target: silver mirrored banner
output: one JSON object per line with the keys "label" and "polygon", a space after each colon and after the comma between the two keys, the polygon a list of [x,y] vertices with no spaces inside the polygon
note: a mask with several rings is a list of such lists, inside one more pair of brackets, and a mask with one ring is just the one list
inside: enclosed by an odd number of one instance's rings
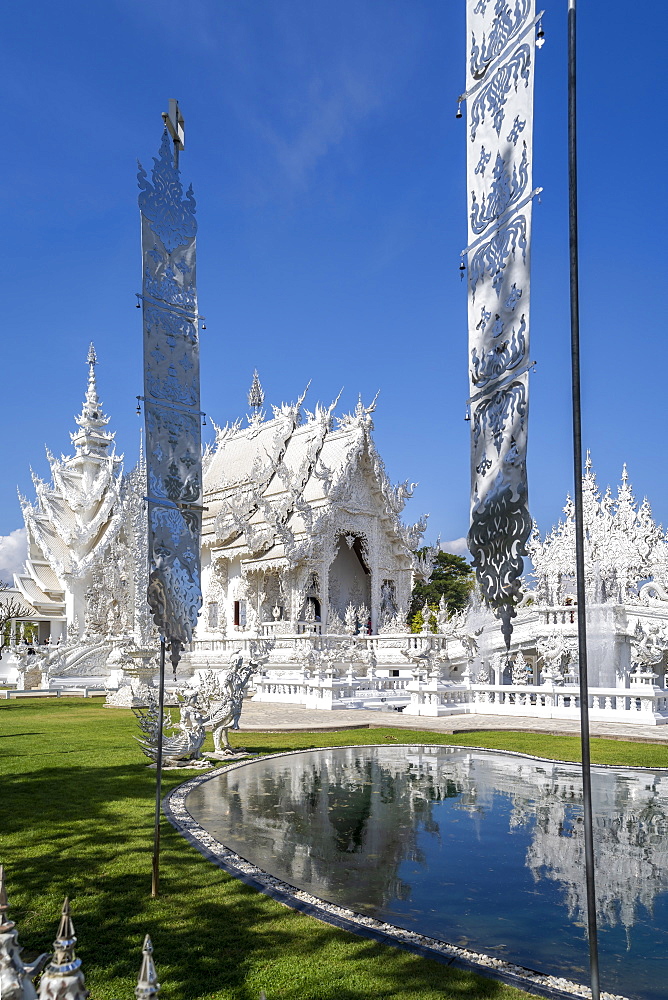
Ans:
{"label": "silver mirrored banner", "polygon": [[531,520],[528,510],[526,460],[528,405],[530,266],[532,190],[533,79],[535,47],[535,0],[467,0],[467,121],[468,248],[468,309],[470,376],[471,458],[471,521],[468,543],[483,596],[501,620],[504,635],[509,646]]}
{"label": "silver mirrored banner", "polygon": [[169,645],[174,667],[184,644],[190,642],[202,602],[200,568],[201,504],[202,492],[198,317],[196,285],[196,238],[195,201],[191,186],[183,197],[179,171],[173,161],[172,144],[166,129],[150,180],[140,164],[139,171],[143,274],[144,400],[146,430],[149,557],[148,602],[156,625]]}

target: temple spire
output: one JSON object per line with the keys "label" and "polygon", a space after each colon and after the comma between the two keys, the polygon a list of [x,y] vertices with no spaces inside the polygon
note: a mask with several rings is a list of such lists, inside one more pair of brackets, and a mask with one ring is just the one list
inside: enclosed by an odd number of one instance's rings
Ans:
{"label": "temple spire", "polygon": [[97,357],[93,342],[90,342],[87,358],[87,362],[89,366],[89,378],[88,382],[89,390],[96,394],[95,372],[94,370],[97,363]]}
{"label": "temple spire", "polygon": [[264,393],[259,379],[259,375],[256,368],[253,373],[253,380],[248,395],[248,404],[257,412],[262,406],[264,402]]}
{"label": "temple spire", "polygon": [[248,403],[252,410],[252,415],[248,418],[250,424],[257,424],[261,422],[264,415],[262,409],[265,397],[264,392],[259,379],[258,369],[254,369],[252,383],[247,397]]}
{"label": "temple spire", "polygon": [[76,450],[76,458],[106,458],[108,448],[113,442],[114,434],[104,430],[110,419],[104,414],[97,390],[95,368],[98,362],[94,345],[91,341],[86,359],[89,369],[86,393],[81,413],[75,420],[80,429],[70,436]]}

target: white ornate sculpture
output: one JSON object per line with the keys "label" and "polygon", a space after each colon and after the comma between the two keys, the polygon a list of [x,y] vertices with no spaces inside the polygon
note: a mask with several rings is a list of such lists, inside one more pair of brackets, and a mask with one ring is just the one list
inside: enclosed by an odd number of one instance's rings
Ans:
{"label": "white ornate sculpture", "polygon": [[32,982],[39,974],[49,958],[48,954],[43,954],[28,966],[24,964],[20,956],[23,949],[18,942],[18,934],[15,923],[8,919],[7,912],[9,908],[5,886],[4,867],[0,864],[0,997],[4,1000],[37,1000],[37,994]]}
{"label": "white ornate sculpture", "polygon": [[[68,898],[64,900],[59,925],[52,955],[45,953],[27,967],[19,957],[23,949],[19,945],[15,923],[7,918],[8,905],[3,868],[0,864],[0,1000],[83,1000],[87,1000],[90,992],[85,988],[81,960],[77,958],[74,949],[77,942],[71,917]],[[153,948],[150,937],[146,934],[143,945],[142,962],[134,994],[137,1000],[155,1000],[161,991],[153,959]],[[42,973],[37,991],[31,981]]]}
{"label": "white ornate sculpture", "polygon": [[529,681],[531,670],[522,652],[518,651],[513,662],[512,673],[512,683],[518,685],[526,685]]}
{"label": "white ornate sculpture", "polygon": [[[171,729],[176,731],[171,735],[163,736],[162,751],[163,766],[168,767],[182,761],[197,761],[200,757],[200,751],[205,739],[204,717],[198,706],[198,696],[196,691],[177,692],[180,708],[180,719],[178,725],[173,725],[170,712],[164,713],[162,729],[163,733]],[[145,755],[155,762],[158,756],[160,721],[158,705],[153,693],[148,709],[133,708],[145,738],[135,737],[140,744]]]}
{"label": "white ornate sculpture", "polygon": [[88,1000],[89,992],[84,985],[84,977],[81,967],[81,960],[77,958],[74,950],[77,940],[70,915],[69,901],[66,897],[63,905],[61,918],[56,938],[53,944],[54,952],[44,970],[40,979],[38,995],[39,1000]]}
{"label": "white ornate sculpture", "polygon": [[519,602],[525,547],[532,527],[527,505],[526,451],[528,414],[530,249],[532,204],[532,166],[534,38],[535,0],[519,0],[512,8],[505,1],[467,0],[467,30],[470,46],[467,62],[466,93],[459,98],[467,104],[467,171],[469,234],[467,254],[470,370],[471,469],[471,521],[468,543],[485,600],[500,618],[506,643],[509,648],[515,605]]}
{"label": "white ornate sculpture", "polygon": [[237,650],[230,659],[230,667],[222,685],[212,670],[205,675],[198,693],[199,702],[206,712],[205,727],[213,732],[214,754],[224,756],[234,755],[235,751],[229,742],[228,729],[238,730],[244,696],[251,677],[266,659],[266,654],[253,653],[245,662],[242,650]]}
{"label": "white ornate sculpture", "polygon": [[631,657],[633,668],[633,672],[637,675],[645,674],[651,676],[657,676],[652,672],[663,662],[664,656],[668,648],[668,625],[664,622],[650,622],[643,624],[638,620],[631,636]]}
{"label": "white ornate sculpture", "polygon": [[543,664],[542,673],[543,679],[562,684],[572,664],[577,662],[577,638],[563,635],[563,632],[552,631],[540,637],[536,641],[537,652]]}

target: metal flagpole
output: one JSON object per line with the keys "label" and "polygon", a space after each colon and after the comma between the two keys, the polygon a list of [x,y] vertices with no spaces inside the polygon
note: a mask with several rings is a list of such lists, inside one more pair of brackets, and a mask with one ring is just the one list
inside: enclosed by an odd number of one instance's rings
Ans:
{"label": "metal flagpole", "polygon": [[568,151],[570,284],[572,401],[576,562],[577,613],[579,658],[580,705],[585,853],[585,864],[590,970],[592,1000],[600,1000],[594,861],[591,786],[587,654],[583,511],[579,323],[578,228],[577,203],[577,140],[576,117],[576,0],[568,0]]}
{"label": "metal flagpole", "polygon": [[161,791],[163,748],[164,685],[165,677],[165,638],[161,636],[160,653],[159,698],[158,709],[159,713],[158,738],[156,765],[156,791],[154,829],[154,842],[152,864],[152,886],[151,893],[152,897],[157,897],[159,893],[159,882],[160,874],[159,867],[160,845],[160,821]]}

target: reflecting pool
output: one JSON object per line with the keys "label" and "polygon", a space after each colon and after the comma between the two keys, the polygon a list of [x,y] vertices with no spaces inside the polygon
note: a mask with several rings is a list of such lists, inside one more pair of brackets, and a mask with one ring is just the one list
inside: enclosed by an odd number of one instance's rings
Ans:
{"label": "reflecting pool", "polygon": [[[578,766],[456,747],[380,746],[318,750],[250,762],[207,781],[189,793],[186,806],[195,819],[218,840],[260,868],[316,896],[416,932],[512,961],[533,969],[586,982],[588,978],[581,781]],[[668,994],[668,772],[593,768],[592,779],[602,989],[640,1000],[663,1000]]]}

